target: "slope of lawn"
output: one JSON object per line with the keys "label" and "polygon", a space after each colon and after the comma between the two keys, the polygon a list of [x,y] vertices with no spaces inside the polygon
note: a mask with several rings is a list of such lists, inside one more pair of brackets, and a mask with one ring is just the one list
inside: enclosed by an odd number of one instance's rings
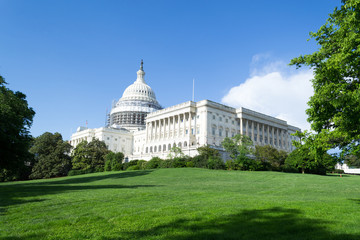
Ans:
{"label": "slope of lawn", "polygon": [[99,173],[53,179],[7,183],[0,183],[0,239],[177,239],[288,239],[360,239],[360,176],[324,176],[269,172],[249,172],[213,170],[184,168],[185,169],[167,169],[103,173]]}

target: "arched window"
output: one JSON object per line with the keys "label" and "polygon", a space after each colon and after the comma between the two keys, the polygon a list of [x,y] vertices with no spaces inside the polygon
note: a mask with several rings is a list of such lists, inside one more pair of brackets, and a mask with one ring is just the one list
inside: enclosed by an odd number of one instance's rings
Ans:
{"label": "arched window", "polygon": [[173,147],[176,147],[176,143],[175,144],[174,142]]}
{"label": "arched window", "polygon": [[161,145],[158,146],[158,151],[161,152]]}
{"label": "arched window", "polygon": [[148,153],[148,147],[146,147],[146,151],[144,152]]}
{"label": "arched window", "polygon": [[157,147],[155,145],[154,149],[154,152],[157,152]]}
{"label": "arched window", "polygon": [[150,147],[150,153],[152,153],[152,147]]}
{"label": "arched window", "polygon": [[171,148],[171,144],[168,144],[168,152]]}
{"label": "arched window", "polygon": [[181,142],[179,142],[178,145],[179,148],[183,147],[182,146]]}
{"label": "arched window", "polygon": [[166,151],[166,144],[164,144],[163,147],[163,152]]}
{"label": "arched window", "polygon": [[185,140],[184,144],[184,147],[187,147],[187,142]]}

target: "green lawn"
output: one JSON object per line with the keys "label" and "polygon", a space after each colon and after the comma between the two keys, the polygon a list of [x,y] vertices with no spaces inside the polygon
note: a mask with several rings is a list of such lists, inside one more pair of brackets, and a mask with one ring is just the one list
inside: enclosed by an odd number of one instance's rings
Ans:
{"label": "green lawn", "polygon": [[349,239],[360,239],[360,176],[324,176],[269,172],[254,172],[228,171],[184,168],[185,169],[161,169],[157,170],[99,173],[45,180],[5,183],[0,183],[0,239],[174,239],[178,240],[193,239],[334,239],[342,240]]}

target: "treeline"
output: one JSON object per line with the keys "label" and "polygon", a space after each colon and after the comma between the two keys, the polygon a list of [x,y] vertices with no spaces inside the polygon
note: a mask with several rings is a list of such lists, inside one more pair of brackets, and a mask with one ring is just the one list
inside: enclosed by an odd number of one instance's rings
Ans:
{"label": "treeline", "polygon": [[120,152],[116,153],[109,151],[104,142],[94,138],[91,142],[84,141],[80,143],[71,151],[71,146],[68,142],[63,140],[60,133],[51,134],[47,132],[32,140],[30,149],[28,159],[17,172],[19,174],[7,174],[7,171],[0,172],[0,181],[4,181],[49,178],[98,172],[108,171],[137,170],[163,168],[181,168],[190,167],[212,169],[232,170],[255,171],[273,171],[296,172],[322,174],[334,170],[337,159],[326,153],[323,154],[322,160],[316,159],[312,156],[311,151],[302,145],[291,153],[284,152],[268,145],[254,147],[252,142],[248,136],[237,135],[231,138],[225,138],[222,144],[230,159],[224,161],[220,155],[219,151],[209,146],[205,146],[197,148],[199,155],[192,157],[185,155],[179,147],[173,147],[166,159],[162,159],[155,157],[148,161],[142,160],[135,160],[124,163],[124,154]]}

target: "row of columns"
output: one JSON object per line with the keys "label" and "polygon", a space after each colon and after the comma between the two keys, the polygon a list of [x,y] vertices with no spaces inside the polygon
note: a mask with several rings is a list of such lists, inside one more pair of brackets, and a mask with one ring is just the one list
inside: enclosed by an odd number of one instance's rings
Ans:
{"label": "row of columns", "polygon": [[[146,123],[146,137],[149,142],[154,140],[174,138],[176,133],[176,137],[185,136],[187,128],[190,136],[192,128],[192,118],[194,115],[190,112],[184,113],[157,120],[151,121]],[[170,136],[171,132],[173,134]],[[183,120],[181,123],[181,119]]]}
{"label": "row of columns", "polygon": [[[255,121],[241,118],[240,121],[240,130],[241,134],[247,133],[245,134],[250,137],[253,142],[258,142],[258,143],[267,144],[280,148],[280,142],[281,144],[281,148],[288,150],[288,135],[286,130],[269,125],[260,123]],[[270,144],[270,126],[271,128],[271,133],[272,143]],[[255,140],[255,122],[257,131],[256,136],[256,141]],[[265,143],[265,136],[266,136],[267,136],[267,143]],[[261,133],[260,135],[260,124],[262,128]],[[249,135],[249,129],[251,129],[251,135]],[[275,131],[276,133],[276,145],[275,142]],[[267,134],[265,135],[265,127],[267,128],[266,133]],[[261,134],[262,135],[262,139],[260,139]],[[244,127],[245,124],[245,129]]]}

